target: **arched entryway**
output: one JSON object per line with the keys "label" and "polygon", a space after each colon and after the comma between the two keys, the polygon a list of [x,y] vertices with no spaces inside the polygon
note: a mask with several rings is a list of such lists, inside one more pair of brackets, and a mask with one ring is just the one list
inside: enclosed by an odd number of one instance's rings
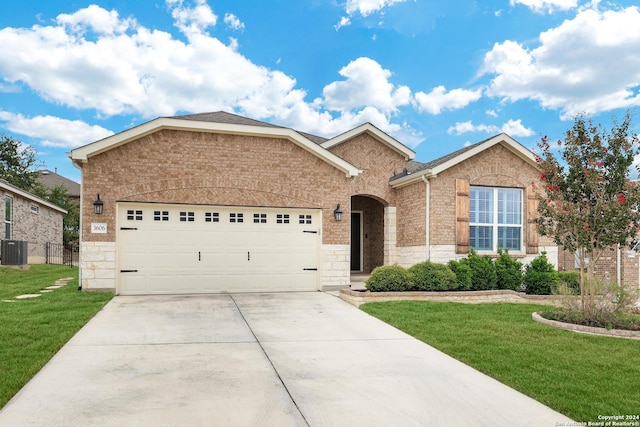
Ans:
{"label": "arched entryway", "polygon": [[354,273],[369,273],[376,267],[384,264],[384,204],[377,200],[371,197],[363,195],[356,195],[351,198],[351,271]]}

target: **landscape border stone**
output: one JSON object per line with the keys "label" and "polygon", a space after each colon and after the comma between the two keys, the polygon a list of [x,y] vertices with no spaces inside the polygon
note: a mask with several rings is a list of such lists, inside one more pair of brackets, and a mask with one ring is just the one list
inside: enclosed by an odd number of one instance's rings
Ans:
{"label": "landscape border stone", "polygon": [[518,303],[553,305],[560,305],[557,297],[550,295],[531,295],[511,290],[460,291],[448,291],[438,292],[422,291],[400,292],[381,292],[361,291],[350,289],[341,289],[339,293],[340,298],[357,307],[364,303],[373,302],[399,301],[403,300],[426,301],[458,302],[463,303],[495,303],[499,302]]}
{"label": "landscape border stone", "polygon": [[532,313],[532,319],[537,322],[550,326],[570,331],[592,335],[604,336],[640,340],[640,331],[614,329],[610,329],[567,323],[554,320],[546,319],[536,312]]}

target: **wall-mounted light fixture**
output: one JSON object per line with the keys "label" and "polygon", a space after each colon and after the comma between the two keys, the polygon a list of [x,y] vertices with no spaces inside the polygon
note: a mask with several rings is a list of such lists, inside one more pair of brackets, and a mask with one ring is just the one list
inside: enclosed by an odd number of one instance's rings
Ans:
{"label": "wall-mounted light fixture", "polygon": [[337,206],[333,213],[334,213],[334,217],[336,221],[342,221],[343,213],[343,212],[341,209],[340,204],[337,204]]}
{"label": "wall-mounted light fixture", "polygon": [[95,200],[93,204],[94,208],[94,211],[96,215],[101,215],[103,212],[103,203],[100,198],[100,196],[98,193],[96,201]]}

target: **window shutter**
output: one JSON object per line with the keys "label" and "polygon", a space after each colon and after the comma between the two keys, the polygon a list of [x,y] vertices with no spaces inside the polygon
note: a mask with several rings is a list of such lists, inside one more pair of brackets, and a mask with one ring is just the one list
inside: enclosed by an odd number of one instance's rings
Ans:
{"label": "window shutter", "polygon": [[538,204],[537,193],[532,185],[526,188],[527,200],[527,213],[526,236],[527,239],[526,244],[526,254],[538,254],[539,248],[539,235],[535,221],[538,215],[537,212]]}
{"label": "window shutter", "polygon": [[468,181],[461,179],[456,179],[456,254],[467,254],[469,251],[469,239],[470,227],[469,223],[470,207],[469,203],[470,189],[470,185]]}

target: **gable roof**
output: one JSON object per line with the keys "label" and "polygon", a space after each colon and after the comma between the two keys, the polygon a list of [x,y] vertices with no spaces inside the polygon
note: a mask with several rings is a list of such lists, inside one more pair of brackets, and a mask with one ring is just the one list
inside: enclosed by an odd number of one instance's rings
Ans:
{"label": "gable roof", "polygon": [[39,171],[38,182],[47,187],[51,188],[55,187],[62,186],[67,190],[67,194],[72,197],[80,197],[81,189],[81,185],[78,183],[56,173],[46,169]]}
{"label": "gable roof", "polygon": [[46,200],[34,195],[15,186],[6,181],[7,180],[0,179],[0,188],[8,192],[22,197],[31,201],[47,207],[51,209],[59,212],[63,214],[67,214],[66,210]]}
{"label": "gable roof", "polygon": [[534,153],[505,133],[501,133],[492,137],[458,150],[426,163],[410,162],[406,169],[401,173],[391,178],[390,183],[393,187],[400,187],[422,179],[422,177],[428,178],[435,177],[440,173],[496,145],[502,145],[520,158],[531,164],[532,166],[537,167]]}
{"label": "gable roof", "polygon": [[342,171],[349,177],[357,176],[361,171],[353,165],[322,147],[299,132],[292,129],[266,123],[225,112],[216,112],[181,116],[161,117],[142,124],[106,138],[75,149],[68,153],[74,164],[80,167],[82,163],[87,162],[89,158],[150,134],[165,129],[193,131],[280,138],[288,140]]}
{"label": "gable roof", "polygon": [[367,133],[371,135],[380,142],[402,155],[407,160],[412,160],[415,156],[415,152],[406,146],[379,129],[370,123],[366,123],[328,140],[320,144],[324,148],[329,149],[346,141],[362,133]]}

